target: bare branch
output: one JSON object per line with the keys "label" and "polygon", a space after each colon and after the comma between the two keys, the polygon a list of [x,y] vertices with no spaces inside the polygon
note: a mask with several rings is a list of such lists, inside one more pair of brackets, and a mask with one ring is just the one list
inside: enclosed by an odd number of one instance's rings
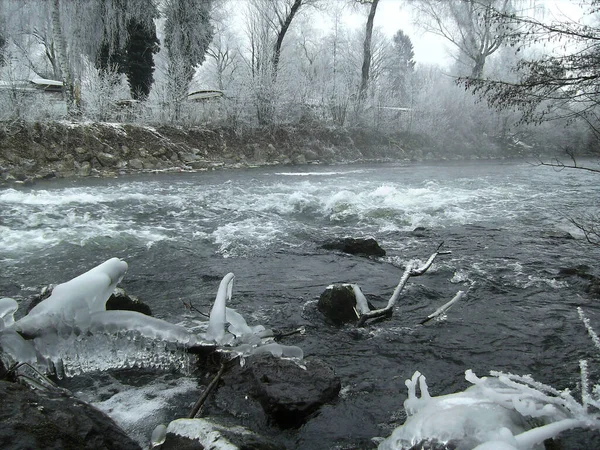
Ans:
{"label": "bare branch", "polygon": [[367,320],[390,315],[401,293],[409,279],[409,278],[422,275],[429,269],[438,255],[451,254],[449,251],[442,252],[438,251],[443,244],[442,242],[437,249],[423,265],[419,267],[415,267],[417,261],[413,260],[409,261],[402,276],[391,297],[388,302],[387,306],[383,308],[362,313],[357,323],[357,327],[362,327]]}

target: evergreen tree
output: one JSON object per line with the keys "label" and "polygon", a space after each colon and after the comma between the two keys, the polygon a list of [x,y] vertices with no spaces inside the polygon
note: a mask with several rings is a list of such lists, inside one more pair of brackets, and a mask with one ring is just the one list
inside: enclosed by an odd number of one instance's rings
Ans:
{"label": "evergreen tree", "polygon": [[392,43],[392,55],[391,68],[392,88],[401,98],[406,96],[408,76],[413,73],[415,65],[413,45],[411,39],[401,30],[400,30],[393,36]]}
{"label": "evergreen tree", "polygon": [[128,36],[128,40],[124,50],[125,56],[124,72],[126,73],[132,98],[138,100],[144,100],[148,95],[154,79],[153,75],[154,71],[154,53],[158,52],[159,44],[154,23],[144,23],[132,17],[127,26]]}

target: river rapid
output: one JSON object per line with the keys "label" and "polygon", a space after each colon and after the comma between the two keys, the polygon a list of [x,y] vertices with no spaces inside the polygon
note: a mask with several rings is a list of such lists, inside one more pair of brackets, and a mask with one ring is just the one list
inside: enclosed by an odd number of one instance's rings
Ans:
{"label": "river rapid", "polygon": [[[23,304],[45,284],[64,282],[115,255],[129,262],[129,270],[120,286],[150,305],[154,315],[176,323],[195,314],[184,307],[183,300],[208,313],[223,274],[234,271],[236,278],[231,305],[249,320],[274,328],[306,327],[306,334],[289,337],[285,344],[302,346],[306,356],[317,356],[333,366],[343,382],[339,400],[326,406],[301,429],[283,433],[289,449],[372,448],[371,437],[387,436],[404,421],[402,403],[406,397],[404,382],[416,369],[425,375],[433,396],[465,389],[464,370],[473,369],[480,377],[492,369],[530,375],[544,383],[577,391],[579,359],[588,358],[592,375],[599,379],[600,360],[576,312],[580,305],[600,332],[600,302],[585,290],[587,281],[577,276],[561,276],[560,269],[587,265],[586,273],[598,276],[599,249],[585,243],[581,233],[568,219],[598,212],[599,175],[577,170],[559,171],[522,162],[456,162],[452,163],[282,167],[196,173],[138,175],[109,179],[51,180],[29,187],[0,189],[0,296],[13,297]],[[359,328],[329,326],[315,308],[318,297],[330,283],[356,282],[375,306],[385,305],[409,260],[426,260],[442,241],[451,254],[439,257],[427,274],[410,280],[390,319]],[[375,238],[388,253],[384,258],[366,258],[320,249],[325,241],[346,236]],[[570,433],[560,440],[559,449],[600,448],[600,440],[594,433]],[[419,326],[419,322],[461,290],[468,296],[449,311],[445,320]],[[184,411],[195,398],[182,402]],[[112,396],[103,391],[102,402]]]}

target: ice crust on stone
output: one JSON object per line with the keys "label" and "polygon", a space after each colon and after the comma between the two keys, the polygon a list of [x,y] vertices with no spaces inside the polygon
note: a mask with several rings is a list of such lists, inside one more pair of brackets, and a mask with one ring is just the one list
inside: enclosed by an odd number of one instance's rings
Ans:
{"label": "ice crust on stone", "polygon": [[204,448],[215,450],[238,450],[238,447],[234,445],[221,434],[228,429],[204,419],[178,419],[169,423],[166,433],[170,433],[188,438],[196,441]]}
{"label": "ice crust on stone", "polygon": [[150,367],[163,369],[174,368],[185,372],[190,364],[184,350],[196,346],[216,346],[217,350],[229,352],[236,356],[247,356],[255,353],[270,352],[275,356],[302,359],[302,349],[264,341],[273,333],[261,325],[249,326],[243,316],[225,305],[232,295],[234,273],[229,273],[221,281],[205,335],[197,333],[182,326],[132,311],[106,311],[106,302],[127,271],[127,263],[117,258],[113,258],[65,283],[57,285],[49,298],[34,307],[28,315],[15,322],[13,316],[18,304],[12,299],[0,299],[0,343],[4,351],[16,362],[37,363],[40,368],[54,372],[59,376],[71,376],[86,372],[117,368]]}

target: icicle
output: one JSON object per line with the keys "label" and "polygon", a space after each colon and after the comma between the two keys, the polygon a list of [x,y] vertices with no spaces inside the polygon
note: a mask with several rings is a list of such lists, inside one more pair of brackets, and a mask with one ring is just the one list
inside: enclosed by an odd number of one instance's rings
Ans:
{"label": "icicle", "polygon": [[228,273],[222,280],[219,286],[215,302],[211,311],[209,321],[209,325],[206,334],[206,339],[221,343],[225,335],[225,325],[227,321],[226,316],[226,303],[231,297],[234,277],[234,273]]}

